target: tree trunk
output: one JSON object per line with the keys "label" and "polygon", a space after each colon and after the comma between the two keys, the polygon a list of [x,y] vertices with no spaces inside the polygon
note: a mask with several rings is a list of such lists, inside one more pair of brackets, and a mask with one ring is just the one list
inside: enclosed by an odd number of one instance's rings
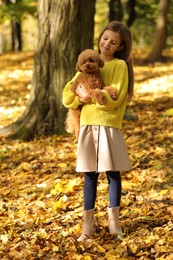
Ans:
{"label": "tree trunk", "polygon": [[1,26],[0,37],[0,55],[4,53],[6,49],[5,50],[6,44],[6,40],[4,30],[5,32],[4,27],[4,25]]}
{"label": "tree trunk", "polygon": [[130,27],[135,19],[136,15],[135,11],[135,7],[136,1],[134,0],[110,0],[109,5],[109,20],[111,21],[113,20],[124,21],[125,24]]}
{"label": "tree trunk", "polygon": [[51,134],[62,134],[64,131],[64,121],[66,110],[62,104],[62,91],[66,83],[74,74],[78,54],[86,48],[92,48],[93,44],[94,23],[95,5],[95,1],[91,0],[57,0],[40,0],[38,4],[38,18],[37,41],[35,50],[34,65],[31,94],[29,103],[27,108],[23,115],[14,123],[1,130],[0,135],[6,135],[14,138],[27,140],[32,138],[36,135]]}
{"label": "tree trunk", "polygon": [[127,26],[130,27],[133,23],[136,17],[135,4],[136,6],[136,0],[129,0],[128,5],[129,3],[129,13],[128,18],[126,22]]}
{"label": "tree trunk", "polygon": [[22,42],[21,27],[21,23],[22,22],[18,21],[15,17],[11,19],[11,30],[12,46],[12,50],[15,51],[21,51],[22,49]]}
{"label": "tree trunk", "polygon": [[150,52],[146,59],[146,61],[152,62],[161,61],[162,59],[162,52],[164,48],[165,48],[167,35],[166,34],[167,16],[169,8],[170,2],[170,0],[160,0],[158,8],[158,12],[157,21],[156,27],[155,34],[152,47]]}
{"label": "tree trunk", "polygon": [[134,0],[122,0],[120,1],[122,6],[123,12],[123,20],[128,27],[130,27],[135,19],[136,15],[135,8],[136,1]]}
{"label": "tree trunk", "polygon": [[121,21],[123,17],[122,7],[121,5],[121,1],[119,0],[110,0],[109,3],[109,21],[118,20],[116,21]]}

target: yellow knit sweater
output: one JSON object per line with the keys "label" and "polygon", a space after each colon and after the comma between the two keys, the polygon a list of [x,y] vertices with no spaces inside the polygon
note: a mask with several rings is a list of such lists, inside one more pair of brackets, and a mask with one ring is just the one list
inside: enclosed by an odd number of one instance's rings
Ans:
{"label": "yellow knit sweater", "polygon": [[[80,121],[80,125],[98,125],[107,126],[115,128],[122,128],[122,121],[125,111],[127,104],[128,79],[128,72],[127,65],[124,60],[122,60],[115,58],[116,59],[106,62],[104,66],[101,70],[102,77],[104,82],[106,86],[113,86],[117,91],[118,95],[118,99],[114,102],[109,95],[104,91],[104,94],[106,98],[106,105],[100,105],[93,101],[89,103],[83,105],[81,113]],[[76,73],[72,80],[67,83],[63,91],[63,103],[66,108],[70,108],[75,109],[81,104],[78,99],[78,98],[71,90],[71,85],[76,78],[80,73]]]}

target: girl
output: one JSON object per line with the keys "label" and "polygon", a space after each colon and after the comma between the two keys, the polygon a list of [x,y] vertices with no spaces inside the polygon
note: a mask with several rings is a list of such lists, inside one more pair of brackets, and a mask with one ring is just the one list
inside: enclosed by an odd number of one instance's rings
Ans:
{"label": "girl", "polygon": [[99,53],[105,64],[101,71],[104,82],[106,86],[114,86],[118,93],[118,99],[114,102],[105,91],[106,105],[100,105],[90,98],[81,85],[77,86],[77,95],[73,94],[71,90],[71,85],[77,75],[69,82],[66,85],[63,92],[63,103],[65,107],[74,109],[83,103],[80,120],[80,133],[78,141],[76,171],[79,172],[85,172],[84,179],[84,220],[82,232],[77,241],[85,241],[95,230],[94,211],[97,189],[97,181],[99,176],[99,172],[106,172],[109,188],[109,194],[110,204],[108,208],[108,225],[110,234],[121,234],[122,231],[119,222],[119,212],[121,196],[121,171],[130,171],[131,165],[123,136],[121,131],[122,125],[122,121],[128,101],[132,98],[134,81],[131,53],[132,39],[129,28],[120,22],[113,21],[106,26],[101,33],[98,40],[98,47]]}

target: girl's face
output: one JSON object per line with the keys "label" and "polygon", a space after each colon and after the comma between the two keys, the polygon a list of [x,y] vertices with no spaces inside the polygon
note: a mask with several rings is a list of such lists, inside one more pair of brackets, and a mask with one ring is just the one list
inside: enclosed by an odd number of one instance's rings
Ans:
{"label": "girl's face", "polygon": [[114,32],[110,30],[105,30],[100,40],[99,45],[100,52],[101,56],[102,57],[104,61],[106,61],[114,59],[114,53],[117,51],[122,49],[121,42],[120,36],[119,33]]}

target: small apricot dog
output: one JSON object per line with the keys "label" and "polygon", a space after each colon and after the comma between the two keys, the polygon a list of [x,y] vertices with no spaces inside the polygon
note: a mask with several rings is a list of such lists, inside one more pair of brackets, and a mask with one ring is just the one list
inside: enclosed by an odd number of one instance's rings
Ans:
{"label": "small apricot dog", "polygon": [[[104,87],[104,83],[102,79],[101,78],[100,70],[104,65],[104,63],[99,54],[97,51],[90,49],[86,49],[79,55],[78,60],[76,66],[76,70],[80,72],[81,72],[74,82],[71,88],[71,89],[76,95],[76,90],[78,85],[82,85],[82,88],[88,93],[92,100],[94,100],[100,104],[101,105],[105,104],[106,100],[103,94],[103,90],[107,92],[113,100],[117,100],[117,95],[116,91],[112,86],[108,86]],[[75,109],[69,109],[66,117],[65,124],[65,129],[68,133],[75,134],[77,140],[79,135],[80,129],[80,115],[82,104],[79,108]]]}

